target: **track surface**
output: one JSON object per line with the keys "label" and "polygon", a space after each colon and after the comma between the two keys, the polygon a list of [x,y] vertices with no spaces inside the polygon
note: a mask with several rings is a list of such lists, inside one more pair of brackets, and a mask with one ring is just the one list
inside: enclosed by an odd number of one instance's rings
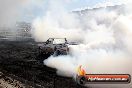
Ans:
{"label": "track surface", "polygon": [[[0,78],[0,88],[5,88],[4,84],[5,85],[8,84],[11,86],[6,88],[11,88],[9,87],[13,86],[13,88],[85,88],[77,85],[76,84],[72,78],[68,78],[59,76],[56,75],[56,70],[48,67],[44,65],[37,60],[39,59],[38,48],[37,43],[33,42],[15,41],[0,41]],[[47,58],[47,56],[44,57]],[[6,83],[3,83],[4,82]]]}

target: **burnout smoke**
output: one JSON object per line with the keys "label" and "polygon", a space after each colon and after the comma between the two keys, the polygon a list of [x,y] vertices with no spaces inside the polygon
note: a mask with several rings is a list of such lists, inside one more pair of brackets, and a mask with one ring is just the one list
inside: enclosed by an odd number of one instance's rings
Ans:
{"label": "burnout smoke", "polygon": [[[69,40],[71,41],[75,41],[79,42],[79,45],[69,45],[70,50],[70,54],[71,55],[54,57],[52,56],[45,60],[44,59],[44,64],[50,67],[55,68],[57,69],[57,73],[60,75],[73,77],[77,73],[77,69],[79,65],[82,65],[88,74],[94,73],[95,74],[128,74],[132,75],[132,69],[131,71],[132,65],[132,57],[131,59],[132,53],[132,40],[131,42],[132,34],[131,25],[132,21],[132,17],[131,8],[130,4],[129,4],[114,6],[103,8],[94,9],[86,11],[87,10],[81,11],[76,11],[71,13],[66,11],[61,5],[57,3],[58,8],[53,7],[57,4],[53,3],[50,3],[50,7],[47,12],[42,18],[40,17],[34,20],[33,24],[34,28],[34,30],[32,30],[33,35],[37,42],[38,41],[44,41],[49,38],[52,37],[65,37]],[[127,84],[127,88],[131,86]],[[126,86],[126,85],[121,86],[124,88],[123,86]],[[97,85],[93,85],[91,86],[95,86]],[[103,85],[99,85],[97,86],[101,86]]]}
{"label": "burnout smoke", "polygon": [[21,15],[21,12],[20,11],[24,9],[24,8],[28,2],[30,0],[0,0],[0,14],[1,12],[0,17],[0,28],[3,27],[9,27],[9,28],[14,26],[17,21],[20,21],[20,19],[23,20],[21,18],[25,15]]}
{"label": "burnout smoke", "polygon": [[[24,26],[26,29],[26,25],[30,26],[30,24],[34,18],[35,16],[36,18],[36,14],[35,12],[38,11],[39,12],[40,10],[41,12],[44,10],[39,8],[41,8],[45,8],[42,6],[47,2],[42,3],[44,2],[41,2],[46,0],[0,0],[0,39],[13,40],[18,40],[20,41],[21,39],[18,39],[19,36],[23,37],[22,40],[24,37],[26,38],[30,36],[27,36],[27,34],[23,36],[23,34],[19,32],[21,31],[21,32],[23,31],[28,32],[26,31],[25,31]],[[30,30],[29,26],[28,29]],[[29,30],[28,33],[30,32]],[[37,10],[39,9],[39,10],[39,11]]]}

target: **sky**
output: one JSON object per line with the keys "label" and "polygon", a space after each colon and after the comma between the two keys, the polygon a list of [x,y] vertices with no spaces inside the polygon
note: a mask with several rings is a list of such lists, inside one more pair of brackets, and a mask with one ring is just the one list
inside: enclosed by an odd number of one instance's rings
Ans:
{"label": "sky", "polygon": [[[112,3],[117,3],[122,0],[0,0],[0,20],[1,18],[0,22],[0,26],[6,25],[7,27],[7,24],[14,24],[16,20],[19,21],[26,21],[30,22],[37,17],[39,17],[44,16],[47,11],[48,11],[50,7],[50,3],[52,3],[52,6],[53,4],[55,8],[64,8],[69,12],[73,11],[78,10],[89,8],[101,7],[107,5],[105,6],[110,5],[114,4]],[[61,5],[59,6],[58,7],[58,2]]]}
{"label": "sky", "polygon": [[[66,10],[70,12],[72,11],[84,9],[89,8],[95,8],[102,7],[106,5],[106,6],[116,4],[120,4],[120,2],[119,2],[120,0],[55,0],[58,2],[63,5],[63,6]],[[23,11],[25,12],[21,14],[28,14],[26,15],[25,15],[25,19],[30,21],[32,19],[37,16],[43,16],[45,12],[46,12],[49,7],[49,3],[53,2],[51,1],[53,0],[30,0],[30,5],[29,3],[26,10],[24,9]]]}

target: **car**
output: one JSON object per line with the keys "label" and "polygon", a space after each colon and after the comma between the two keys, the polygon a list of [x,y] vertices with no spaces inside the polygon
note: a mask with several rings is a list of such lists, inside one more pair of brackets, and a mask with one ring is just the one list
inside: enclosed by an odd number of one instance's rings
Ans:
{"label": "car", "polygon": [[39,45],[39,54],[42,55],[49,55],[50,56],[51,55],[55,56],[62,55],[67,55],[69,52],[68,43],[66,38],[49,38],[47,41]]}

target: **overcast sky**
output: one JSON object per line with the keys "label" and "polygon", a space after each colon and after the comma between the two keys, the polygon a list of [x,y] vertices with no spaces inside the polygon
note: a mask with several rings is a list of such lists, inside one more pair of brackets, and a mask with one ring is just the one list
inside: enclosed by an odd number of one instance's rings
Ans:
{"label": "overcast sky", "polygon": [[[71,11],[75,10],[79,10],[87,8],[92,8],[101,7],[109,5],[120,4],[121,2],[121,0],[55,0],[58,2],[63,5],[63,6],[66,10],[70,12]],[[54,2],[56,1],[50,0],[30,0],[30,4],[28,4],[28,8],[25,10],[24,11],[23,15],[24,14],[26,13],[27,15],[25,17],[26,20],[29,20],[35,17],[36,16],[40,16],[44,15],[44,14],[47,10],[49,6],[49,3],[53,1]]]}
{"label": "overcast sky", "polygon": [[[30,22],[37,17],[41,16],[45,16],[44,15],[48,10],[50,6],[50,4],[51,2],[53,6],[54,5],[55,9],[56,7],[58,8],[62,8],[62,7],[66,9],[68,11],[79,10],[84,9],[88,7],[91,8],[107,6],[108,5],[119,4],[122,0],[0,0],[0,26],[3,26],[8,24],[9,25],[16,22],[16,20],[19,21],[28,21]],[[58,1],[61,6],[60,7],[58,6],[57,5]],[[124,0],[125,1],[127,0]]]}

